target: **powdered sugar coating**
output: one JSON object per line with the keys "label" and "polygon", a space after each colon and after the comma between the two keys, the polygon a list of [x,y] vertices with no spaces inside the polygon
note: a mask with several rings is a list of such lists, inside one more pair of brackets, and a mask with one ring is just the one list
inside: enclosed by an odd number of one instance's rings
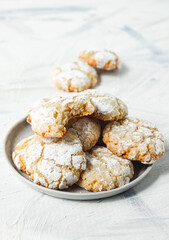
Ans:
{"label": "powdered sugar coating", "polygon": [[165,146],[163,138],[161,134],[155,126],[151,123],[147,121],[134,118],[125,118],[127,119],[112,122],[107,124],[103,132],[103,140],[107,146],[113,153],[128,159],[132,160],[136,160],[140,161],[145,164],[152,164],[155,160],[159,158],[164,154],[165,150]]}
{"label": "powdered sugar coating", "polygon": [[44,138],[37,135],[34,135],[22,141],[17,145],[14,153],[13,154],[13,159],[16,166],[21,170],[27,173],[34,181],[36,183],[46,187],[57,189],[63,189],[68,187],[78,181],[81,171],[86,169],[86,162],[85,155],[82,149],[82,146],[79,139],[75,135],[71,133],[67,133],[61,138],[53,138],[53,141],[46,142]]}
{"label": "powdered sugar coating", "polygon": [[78,95],[74,96],[59,96],[55,98],[43,99],[29,110],[27,121],[31,123],[33,131],[39,135],[46,137],[62,137],[66,130],[65,126],[71,118],[82,116],[89,115],[93,113],[95,108],[90,98],[86,96]]}
{"label": "powdered sugar coating", "polygon": [[93,147],[94,147],[98,140],[100,136],[101,130],[101,128],[98,120],[94,118],[88,117],[80,117],[82,118],[77,118],[70,120],[67,127],[68,131],[69,131],[75,134],[80,140],[82,144],[84,152],[85,151],[89,150]]}
{"label": "powdered sugar coating", "polygon": [[82,91],[95,86],[97,82],[97,73],[95,69],[87,64],[86,62],[82,61],[79,60],[79,61],[74,62],[61,65],[62,66],[57,67],[53,76],[53,80],[56,86],[60,89],[68,92],[73,91]]}
{"label": "powdered sugar coating", "polygon": [[43,148],[40,142],[35,142],[31,135],[31,137],[24,139],[16,146],[15,152],[13,152],[13,157],[15,165],[20,169],[28,174],[31,174],[32,169],[35,162],[41,157],[41,153]]}
{"label": "powdered sugar coating", "polygon": [[95,106],[95,110],[93,114],[95,117],[100,119],[106,121],[116,120],[124,118],[128,113],[128,110],[126,105],[119,99],[114,96],[110,95],[111,94],[106,94],[100,91],[94,90],[87,90],[80,94],[83,95],[90,97]]}
{"label": "powdered sugar coating", "polygon": [[84,60],[90,65],[101,69],[112,70],[117,69],[118,65],[118,60],[119,62],[118,56],[113,52],[109,50],[85,50],[80,53],[79,58]]}
{"label": "powdered sugar coating", "polygon": [[128,183],[133,176],[134,172],[132,163],[128,160],[119,157],[115,155],[111,152],[105,147],[94,147],[92,150],[86,153],[87,164],[87,168],[86,169],[81,175],[78,185],[88,190],[95,191],[93,192],[110,190],[124,185]]}

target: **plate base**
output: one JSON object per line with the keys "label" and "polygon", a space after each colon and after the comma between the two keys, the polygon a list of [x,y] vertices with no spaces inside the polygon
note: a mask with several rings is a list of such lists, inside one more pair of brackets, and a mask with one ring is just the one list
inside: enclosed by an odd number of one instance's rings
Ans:
{"label": "plate base", "polygon": [[14,151],[15,147],[19,141],[34,134],[32,130],[30,125],[26,122],[26,119],[24,119],[19,122],[11,129],[6,138],[5,145],[5,151],[8,162],[11,168],[16,175],[27,184],[31,187],[43,193],[51,196],[56,197],[67,199],[80,200],[88,200],[104,198],[116,195],[125,191],[136,185],[138,183],[148,174],[152,167],[152,165],[146,165],[142,164],[139,162],[134,162],[133,160],[134,170],[134,176],[131,181],[130,183],[119,188],[108,191],[94,193],[81,188],[75,184],[71,187],[65,190],[57,190],[49,189],[39,185],[35,184],[29,177],[29,176],[16,168],[12,159],[12,152]]}

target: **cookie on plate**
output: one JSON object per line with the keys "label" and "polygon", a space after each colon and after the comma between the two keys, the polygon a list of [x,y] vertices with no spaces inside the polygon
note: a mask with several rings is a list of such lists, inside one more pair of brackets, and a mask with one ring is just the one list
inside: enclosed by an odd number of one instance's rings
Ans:
{"label": "cookie on plate", "polygon": [[79,58],[84,60],[90,65],[97,68],[102,69],[109,70],[113,70],[118,68],[118,64],[119,60],[118,56],[113,52],[109,50],[103,50],[99,51],[91,50],[85,50],[80,53]]}
{"label": "cookie on plate", "polygon": [[109,121],[121,119],[123,118],[128,114],[128,110],[126,105],[119,99],[114,96],[110,95],[111,94],[106,94],[100,91],[94,90],[87,90],[79,94],[90,97],[95,106],[95,110],[93,114],[95,117],[104,121]]}
{"label": "cookie on plate", "polygon": [[29,110],[27,121],[31,123],[33,131],[37,134],[46,137],[62,137],[66,130],[65,126],[71,118],[83,116],[90,115],[93,113],[95,108],[90,98],[86,97],[88,96],[76,95],[78,96],[62,96],[54,98],[48,99],[44,99],[37,104]]}
{"label": "cookie on plate", "polygon": [[104,129],[103,134],[103,140],[109,150],[118,155],[131,160],[137,160],[145,164],[152,164],[155,160],[159,158],[164,154],[165,150],[165,146],[164,141],[162,136],[158,130],[154,125],[147,121],[134,118],[127,118],[125,119],[108,123]]}
{"label": "cookie on plate", "polygon": [[120,187],[128,183],[132,178],[134,174],[133,165],[130,161],[122,158],[115,155],[105,147],[95,147],[88,152],[86,154],[87,163],[87,167],[85,171],[81,173],[80,179],[77,184],[81,187],[94,192],[102,191],[111,190],[115,188]]}
{"label": "cookie on plate", "polygon": [[17,168],[27,173],[34,182],[41,185],[45,187],[56,189],[63,189],[67,188],[72,185],[79,180],[80,173],[86,168],[86,162],[85,155],[82,149],[82,146],[80,141],[74,134],[70,133],[66,133],[62,138],[46,138],[36,135],[36,134],[28,138],[23,140],[17,145],[15,150],[13,154],[13,159],[15,164]]}
{"label": "cookie on plate", "polygon": [[74,62],[66,64],[64,64],[56,68],[55,72],[53,76],[53,80],[58,89],[69,92],[78,92],[94,87],[97,83],[97,73],[95,69],[87,64],[85,61],[79,61],[81,60]]}
{"label": "cookie on plate", "polygon": [[98,140],[100,136],[101,132],[101,128],[98,119],[89,117],[82,117],[78,118],[75,118],[69,121],[67,128],[67,130],[75,134],[80,140],[82,144],[84,152],[94,147]]}

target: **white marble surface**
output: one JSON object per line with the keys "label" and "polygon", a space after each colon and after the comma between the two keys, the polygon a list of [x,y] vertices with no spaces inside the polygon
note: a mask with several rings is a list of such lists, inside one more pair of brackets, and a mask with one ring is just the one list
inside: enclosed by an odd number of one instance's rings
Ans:
{"label": "white marble surface", "polygon": [[[122,240],[134,239],[138,240],[147,239],[156,239],[160,240],[169,239],[169,0],[147,0],[135,1],[131,0],[115,1],[86,0],[82,1],[75,0],[57,1],[52,0],[44,1],[28,1],[0,1],[0,132],[1,136],[0,157],[0,240],[30,240],[44,240],[48,239],[67,240],[113,239]],[[124,100],[128,105],[130,115],[146,119],[155,123],[165,136],[167,150],[165,156],[156,163],[150,173],[143,182],[127,192],[118,196],[102,200],[85,202],[86,201],[71,201],[53,198],[39,193],[29,188],[13,175],[7,164],[3,151],[3,141],[7,132],[14,123],[27,114],[28,107],[41,97],[55,96],[58,92],[52,84],[50,79],[52,71],[56,65],[76,58],[80,49],[94,46],[112,49],[118,53],[122,62],[121,69],[114,73],[102,75],[100,83],[97,88],[110,92]]]}

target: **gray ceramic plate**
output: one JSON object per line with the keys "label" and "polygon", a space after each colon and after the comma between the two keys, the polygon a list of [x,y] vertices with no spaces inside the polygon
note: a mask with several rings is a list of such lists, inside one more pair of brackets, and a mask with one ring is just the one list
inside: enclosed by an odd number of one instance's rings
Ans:
{"label": "gray ceramic plate", "polygon": [[51,196],[61,198],[67,199],[82,200],[88,200],[104,198],[116,195],[125,191],[136,185],[138,183],[148,174],[152,167],[152,165],[144,165],[138,162],[133,162],[134,166],[134,171],[135,173],[133,178],[131,182],[128,184],[119,188],[113,190],[95,193],[87,191],[81,188],[76,185],[74,185],[70,188],[67,190],[55,190],[46,188],[33,183],[26,174],[21,171],[18,170],[15,166],[12,159],[12,153],[16,145],[20,140],[33,134],[30,125],[26,122],[25,118],[19,122],[11,129],[6,138],[5,145],[5,151],[8,162],[11,168],[16,175],[29,186],[36,190]]}

